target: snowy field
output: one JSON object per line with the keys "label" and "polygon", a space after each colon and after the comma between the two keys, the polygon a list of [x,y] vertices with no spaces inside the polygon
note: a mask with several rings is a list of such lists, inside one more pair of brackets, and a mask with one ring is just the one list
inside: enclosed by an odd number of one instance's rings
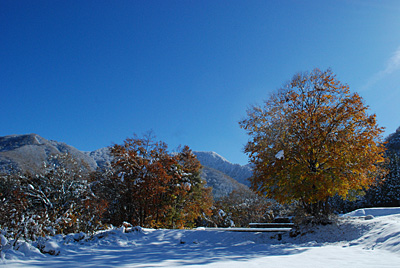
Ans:
{"label": "snowy field", "polygon": [[359,210],[340,217],[339,224],[320,227],[301,236],[290,238],[286,233],[279,242],[271,233],[253,233],[198,230],[158,230],[137,228],[117,229],[101,232],[90,238],[77,234],[53,237],[45,243],[47,250],[53,250],[59,254],[55,256],[42,253],[30,244],[23,243],[18,250],[5,249],[1,254],[0,266],[7,267],[163,267],[227,267],[231,268],[238,267],[357,267],[400,267],[400,208],[376,208]]}

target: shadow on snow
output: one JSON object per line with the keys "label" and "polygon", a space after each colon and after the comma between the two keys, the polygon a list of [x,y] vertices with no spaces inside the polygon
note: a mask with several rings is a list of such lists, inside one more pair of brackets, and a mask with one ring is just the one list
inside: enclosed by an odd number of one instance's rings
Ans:
{"label": "shadow on snow", "polygon": [[[48,256],[30,261],[30,266],[43,267],[108,267],[127,266],[150,267],[168,265],[178,266],[191,265],[204,265],[222,261],[244,261],[256,258],[272,256],[280,256],[298,254],[303,252],[307,249],[297,249],[293,244],[283,244],[275,242],[271,243],[270,234],[262,233],[238,233],[215,231],[183,230],[146,230],[142,232],[121,233],[109,231],[100,236],[96,236],[91,240],[83,242],[71,243],[61,246],[61,253],[57,256]],[[59,240],[59,244],[64,243]]]}

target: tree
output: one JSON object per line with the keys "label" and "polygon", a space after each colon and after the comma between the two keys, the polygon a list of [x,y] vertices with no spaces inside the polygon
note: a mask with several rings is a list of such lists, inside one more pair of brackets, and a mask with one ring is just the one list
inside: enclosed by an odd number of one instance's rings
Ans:
{"label": "tree", "polygon": [[171,203],[173,206],[170,215],[169,227],[175,228],[178,227],[194,227],[202,218],[210,216],[212,212],[211,208],[213,204],[212,188],[206,188],[205,186],[206,182],[202,180],[200,175],[202,167],[196,156],[187,145],[181,151],[174,156],[177,162],[175,169],[179,169],[179,175],[176,179],[173,185],[173,199]]}
{"label": "tree", "polygon": [[145,227],[155,227],[178,228],[192,225],[195,219],[199,217],[204,213],[209,214],[212,201],[210,194],[211,189],[206,189],[200,178],[201,165],[189,148],[185,147],[179,152],[172,154],[168,152],[166,143],[160,142],[155,142],[151,133],[141,138],[136,137],[126,139],[122,145],[115,145],[110,149],[113,157],[112,170],[108,177],[99,178],[96,193],[109,201],[108,218],[112,224],[119,225],[125,221]]}
{"label": "tree", "polygon": [[249,154],[250,160],[254,165],[254,175],[251,179],[253,188],[258,192],[273,198],[282,203],[299,202],[307,212],[315,216],[328,214],[328,199],[336,194],[344,198],[348,195],[349,191],[360,190],[367,188],[374,182],[376,178],[384,173],[382,166],[384,149],[381,136],[383,129],[377,126],[375,115],[367,115],[368,106],[364,106],[363,99],[356,93],[351,93],[348,86],[338,81],[331,70],[322,71],[314,68],[313,72],[295,75],[291,81],[265,101],[263,106],[254,106],[247,110],[247,118],[239,122],[240,126],[245,129],[251,138],[245,146],[245,152]]}

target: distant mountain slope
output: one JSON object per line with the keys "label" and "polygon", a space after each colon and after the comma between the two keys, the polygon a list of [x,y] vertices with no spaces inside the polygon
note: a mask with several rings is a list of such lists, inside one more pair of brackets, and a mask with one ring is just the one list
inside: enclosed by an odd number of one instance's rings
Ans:
{"label": "distant mountain slope", "polygon": [[5,171],[12,172],[21,171],[38,172],[43,166],[43,162],[46,162],[50,155],[65,153],[70,154],[75,160],[84,162],[93,170],[97,168],[97,164],[93,158],[73,147],[64,143],[45,139],[36,134],[27,134],[25,135],[13,135],[2,137],[0,137],[0,171]]}
{"label": "distant mountain slope", "polygon": [[252,170],[248,165],[242,166],[238,164],[234,164],[230,162],[221,156],[214,152],[208,152],[194,151],[194,153],[203,166],[209,167],[219,171],[229,176],[239,182],[245,185],[250,186],[250,182],[248,180],[252,175]]}
{"label": "distant mountain slope", "polygon": [[[11,135],[0,138],[0,172],[8,172],[28,171],[34,173],[39,172],[43,167],[43,162],[47,162],[50,156],[55,154],[68,153],[76,160],[81,162],[88,167],[89,171],[106,166],[111,162],[112,158],[110,155],[109,148],[105,147],[91,152],[83,152],[71,146],[64,143],[46,139],[36,134],[28,134],[24,135]],[[234,190],[247,189],[247,187],[236,180],[236,178],[243,181],[249,176],[248,168],[236,164],[232,164],[217,154],[212,152],[194,152],[203,166],[202,178],[206,181],[208,186],[213,187],[214,199],[227,195]],[[231,178],[232,174],[235,178]]]}
{"label": "distant mountain slope", "polygon": [[238,182],[234,179],[223,173],[222,172],[207,166],[203,165],[203,169],[202,171],[201,178],[207,182],[207,186],[213,187],[213,193],[214,199],[217,199],[226,196],[230,193],[235,190],[237,191],[242,190],[246,191],[246,190],[250,191],[248,187]]}
{"label": "distant mountain slope", "polygon": [[98,149],[94,151],[88,152],[82,152],[86,155],[92,159],[93,159],[96,164],[96,167],[103,167],[107,166],[111,163],[112,159],[112,157],[110,154],[110,149],[107,147],[103,147],[105,148]]}

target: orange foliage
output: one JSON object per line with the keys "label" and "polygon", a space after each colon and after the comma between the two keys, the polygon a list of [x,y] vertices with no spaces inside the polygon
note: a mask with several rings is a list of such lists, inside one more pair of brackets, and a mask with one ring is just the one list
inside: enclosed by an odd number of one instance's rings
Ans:
{"label": "orange foliage", "polygon": [[123,145],[114,145],[111,150],[114,160],[113,165],[114,173],[112,177],[113,185],[118,193],[118,200],[114,200],[116,209],[112,216],[114,224],[121,224],[124,220],[136,225],[157,228],[181,228],[192,225],[195,220],[204,213],[208,214],[212,203],[210,196],[210,190],[204,188],[204,183],[200,178],[200,163],[187,145],[179,152],[175,154],[168,154],[166,143],[153,141],[153,137],[149,135],[141,139],[136,137],[126,139]]}

